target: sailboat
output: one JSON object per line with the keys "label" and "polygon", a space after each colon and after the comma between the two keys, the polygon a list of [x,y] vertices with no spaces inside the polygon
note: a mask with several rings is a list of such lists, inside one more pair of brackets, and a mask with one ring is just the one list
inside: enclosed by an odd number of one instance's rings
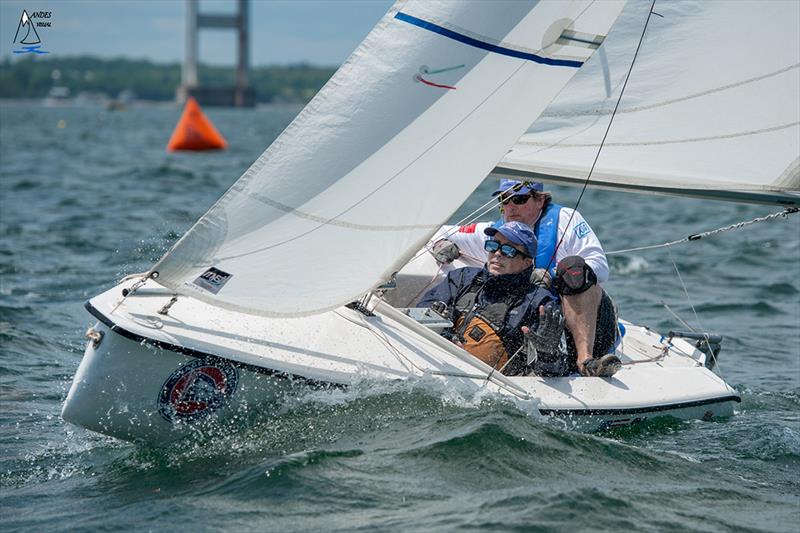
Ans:
{"label": "sailboat", "polygon": [[[609,188],[796,206],[800,200],[798,96],[798,4],[718,3],[657,5],[611,1],[434,2],[397,1],[321,91],[247,171],[148,272],[131,276],[85,304],[98,323],[89,329],[86,350],[63,407],[62,418],[85,428],[126,440],[163,444],[258,408],[268,413],[292,390],[349,386],[356,382],[433,379],[460,391],[496,394],[585,431],[622,426],[661,416],[700,420],[732,415],[740,396],[713,371],[719,338],[661,333],[621,320],[625,334],[616,352],[624,366],[613,378],[505,376],[438,335],[449,324],[430,310],[396,306],[438,268],[424,246],[488,174],[528,179],[595,184]],[[617,112],[609,111],[609,102],[623,102]],[[610,134],[603,148],[603,124]]]}

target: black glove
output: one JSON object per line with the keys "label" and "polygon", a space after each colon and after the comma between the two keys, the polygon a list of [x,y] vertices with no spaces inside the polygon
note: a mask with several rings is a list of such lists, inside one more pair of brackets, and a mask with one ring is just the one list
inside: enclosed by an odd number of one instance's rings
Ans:
{"label": "black glove", "polygon": [[457,245],[446,239],[442,239],[433,244],[431,252],[436,260],[439,264],[449,264],[451,263],[460,256],[460,251]]}
{"label": "black glove", "polygon": [[550,302],[544,306],[543,314],[539,314],[539,320],[536,328],[524,333],[529,366],[536,375],[543,376],[562,376],[567,374],[568,369],[567,358],[559,349],[565,321],[558,305],[554,302]]}

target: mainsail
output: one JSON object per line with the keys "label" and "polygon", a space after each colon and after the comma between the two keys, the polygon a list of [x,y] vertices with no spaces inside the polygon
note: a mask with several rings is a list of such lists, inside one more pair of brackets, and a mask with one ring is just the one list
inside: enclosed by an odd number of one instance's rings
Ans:
{"label": "mainsail", "polygon": [[398,1],[320,92],[253,165],[153,268],[164,286],[225,308],[272,316],[300,316],[322,312],[349,302],[386,280],[412,256],[482,180],[602,42],[624,4],[617,1],[444,1]]}
{"label": "mainsail", "polygon": [[[657,2],[631,74],[589,184],[607,188],[792,206],[800,204],[800,1],[732,2]],[[642,16],[650,7],[649,1],[628,5],[598,54],[594,56],[493,171],[500,176],[580,184],[586,179],[609,122],[642,32]]]}

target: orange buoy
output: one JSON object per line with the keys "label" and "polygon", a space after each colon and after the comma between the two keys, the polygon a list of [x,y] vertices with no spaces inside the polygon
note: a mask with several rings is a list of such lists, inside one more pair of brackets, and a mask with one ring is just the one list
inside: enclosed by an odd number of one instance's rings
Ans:
{"label": "orange buoy", "polygon": [[223,149],[227,148],[227,143],[223,137],[216,129],[212,123],[205,115],[197,102],[193,97],[189,97],[183,112],[169,141],[167,147],[168,151],[187,150],[208,150]]}

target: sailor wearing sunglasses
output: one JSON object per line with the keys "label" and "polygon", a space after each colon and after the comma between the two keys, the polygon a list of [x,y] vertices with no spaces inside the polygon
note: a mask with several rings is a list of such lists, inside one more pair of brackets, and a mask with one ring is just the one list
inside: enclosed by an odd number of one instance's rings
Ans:
{"label": "sailor wearing sunglasses", "polygon": [[510,222],[497,227],[486,228],[485,233],[488,238],[484,243],[486,262],[484,268],[468,267],[451,271],[445,280],[424,295],[418,306],[432,308],[451,319],[455,326],[443,334],[472,354],[506,375],[534,373],[541,375],[564,375],[567,370],[566,359],[558,350],[563,324],[554,293],[542,286],[530,283],[537,247],[537,241],[530,227],[519,222]]}
{"label": "sailor wearing sunglasses", "polygon": [[560,298],[567,331],[567,349],[570,354],[572,368],[587,376],[610,377],[620,366],[604,356],[612,351],[617,339],[617,327],[616,314],[611,300],[599,285],[608,279],[609,271],[607,259],[599,240],[578,211],[552,203],[550,193],[544,192],[542,183],[502,179],[498,188],[493,194],[499,201],[502,219],[494,223],[481,223],[458,227],[446,226],[439,231],[429,247],[445,272],[450,271],[452,260],[459,259],[463,264],[477,266],[483,263],[482,251],[486,237],[485,230],[508,222],[518,222],[532,227],[539,245],[534,260],[537,269],[547,269],[536,272],[552,283]]}

